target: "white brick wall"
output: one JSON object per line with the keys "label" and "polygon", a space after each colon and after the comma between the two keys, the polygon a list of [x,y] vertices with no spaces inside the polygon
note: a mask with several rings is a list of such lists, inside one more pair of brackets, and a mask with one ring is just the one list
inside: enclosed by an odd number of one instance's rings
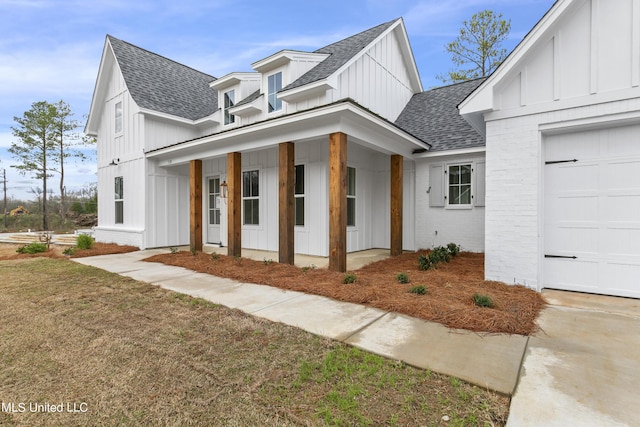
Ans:
{"label": "white brick wall", "polygon": [[453,242],[462,246],[463,250],[478,252],[484,251],[484,233],[485,207],[474,207],[470,209],[448,209],[444,207],[430,207],[428,190],[431,185],[429,181],[429,174],[430,166],[434,164],[459,163],[484,161],[484,154],[472,154],[474,155],[451,156],[421,159],[416,160],[416,193],[415,204],[416,208],[415,225],[415,249],[431,248]]}
{"label": "white brick wall", "polygon": [[[552,127],[554,132],[562,131],[562,127],[573,130],[583,130],[597,122],[599,126],[611,126],[617,121],[640,120],[640,98],[626,100],[530,115],[492,120],[490,116],[487,122],[486,161],[485,279],[521,284],[538,290],[542,289],[541,276],[543,214],[542,179],[543,167],[542,144],[544,135],[541,129]],[[637,117],[629,119],[629,114]]]}

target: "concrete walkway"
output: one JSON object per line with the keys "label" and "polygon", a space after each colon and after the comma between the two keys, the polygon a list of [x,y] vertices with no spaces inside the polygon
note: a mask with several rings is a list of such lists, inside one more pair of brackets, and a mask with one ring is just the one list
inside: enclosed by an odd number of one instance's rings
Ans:
{"label": "concrete walkway", "polygon": [[187,269],[140,261],[148,256],[168,251],[160,249],[124,254],[75,259],[79,263],[89,265],[247,312],[256,316],[287,324],[419,367],[454,376],[475,384],[506,394],[513,395],[507,427],[534,426],[638,426],[636,405],[640,398],[637,386],[640,382],[640,301],[556,291],[546,291],[542,294],[551,305],[542,312],[539,321],[542,330],[530,338],[515,335],[478,334],[459,330],[452,330],[438,324],[355,304],[341,302],[322,297],[260,285],[245,283],[191,271]]}
{"label": "concrete walkway", "polygon": [[439,324],[356,304],[342,302],[323,297],[261,285],[239,282],[177,267],[140,261],[156,253],[168,253],[166,249],[140,251],[132,253],[73,259],[74,261],[99,268],[174,291],[198,297],[266,319],[291,325],[312,333],[347,343],[369,351],[419,367],[454,376],[475,384],[506,394],[512,394],[515,388],[527,338],[516,335],[489,335],[449,329]]}

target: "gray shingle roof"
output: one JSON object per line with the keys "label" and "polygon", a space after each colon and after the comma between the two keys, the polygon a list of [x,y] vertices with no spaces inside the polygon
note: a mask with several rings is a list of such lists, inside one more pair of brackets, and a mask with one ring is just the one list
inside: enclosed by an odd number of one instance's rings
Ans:
{"label": "gray shingle roof", "polygon": [[431,151],[440,151],[485,146],[485,139],[474,128],[465,121],[459,113],[457,106],[486,79],[482,78],[433,89],[414,95],[396,120],[395,124],[418,138],[432,145]]}
{"label": "gray shingle roof", "polygon": [[327,78],[341,67],[368,45],[394,23],[399,19],[396,19],[382,24],[317,50],[313,53],[331,54],[327,58],[296,80],[281,90],[284,91],[298,87]]}
{"label": "gray shingle roof", "polygon": [[196,120],[210,115],[218,109],[217,92],[208,86],[216,78],[108,35],[108,39],[111,45],[127,86],[134,100],[140,107],[192,120]]}
{"label": "gray shingle roof", "polygon": [[239,102],[234,105],[235,107],[247,104],[252,102],[257,99],[262,95],[259,89],[254,92]]}

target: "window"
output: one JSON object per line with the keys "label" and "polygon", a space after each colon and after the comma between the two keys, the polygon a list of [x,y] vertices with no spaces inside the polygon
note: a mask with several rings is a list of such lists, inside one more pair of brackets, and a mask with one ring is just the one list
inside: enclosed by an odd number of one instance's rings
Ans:
{"label": "window", "polygon": [[123,224],[123,177],[115,177],[115,224]]}
{"label": "window", "polygon": [[235,90],[231,90],[224,93],[224,125],[230,124],[235,122],[235,116],[229,113],[229,109],[234,106],[235,100]]}
{"label": "window", "polygon": [[117,102],[115,105],[115,133],[118,134],[122,132],[123,130],[123,115],[122,102]]}
{"label": "window", "polygon": [[352,167],[347,167],[347,226],[356,226],[356,169]]}
{"label": "window", "polygon": [[220,177],[217,177],[209,179],[209,225],[220,225],[220,208],[219,204],[220,190]]}
{"label": "window", "polygon": [[295,168],[294,194],[295,200],[295,204],[294,208],[295,212],[295,226],[305,226],[305,192],[304,169],[304,165],[296,165]]}
{"label": "window", "polygon": [[257,170],[243,172],[243,217],[245,225],[259,225],[259,171]]}
{"label": "window", "polygon": [[471,205],[471,179],[472,169],[471,164],[463,164],[459,165],[452,165],[448,167],[448,204],[451,205],[460,206]]}
{"label": "window", "polygon": [[277,93],[282,87],[282,74],[283,73],[279,72],[272,75],[268,76],[268,112],[278,111],[282,109],[282,101],[277,98]]}

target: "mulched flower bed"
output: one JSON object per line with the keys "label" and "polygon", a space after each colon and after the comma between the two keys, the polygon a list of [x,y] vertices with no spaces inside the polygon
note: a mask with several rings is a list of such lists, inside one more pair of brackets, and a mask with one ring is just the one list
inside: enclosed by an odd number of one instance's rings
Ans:
{"label": "mulched flower bed", "polygon": [[[144,260],[183,267],[196,271],[233,279],[243,282],[269,285],[274,287],[325,296],[333,299],[366,305],[440,323],[449,327],[479,332],[530,335],[538,329],[535,320],[545,304],[539,293],[524,287],[483,280],[484,254],[461,252],[448,263],[440,263],[437,269],[423,271],[418,269],[418,256],[429,251],[421,251],[416,253],[409,253],[373,263],[350,273],[356,276],[355,284],[343,284],[344,274],[321,269],[303,269],[289,265],[220,255],[214,258],[210,254],[183,252],[156,255]],[[472,298],[477,293],[487,295],[493,300],[494,306],[490,308],[477,307]],[[417,295],[409,292],[410,287],[423,284],[427,289],[427,295]],[[403,272],[408,275],[410,283],[400,285],[395,276]]]}

